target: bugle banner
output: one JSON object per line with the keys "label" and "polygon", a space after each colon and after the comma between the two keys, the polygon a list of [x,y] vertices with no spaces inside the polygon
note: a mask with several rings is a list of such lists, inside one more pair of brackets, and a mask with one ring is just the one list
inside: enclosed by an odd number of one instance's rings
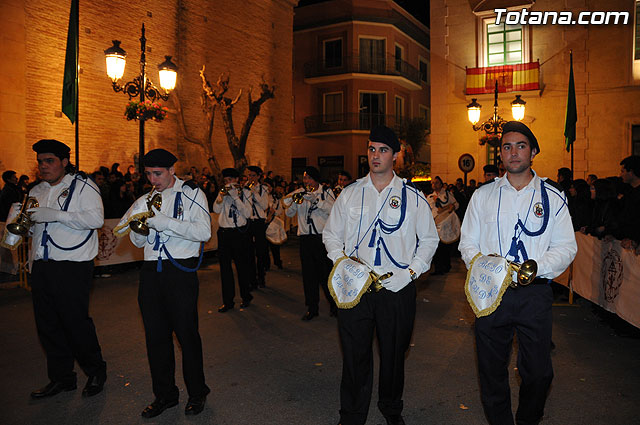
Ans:
{"label": "bugle banner", "polygon": [[465,293],[468,301],[477,318],[489,315],[495,311],[501,302],[502,297],[512,280],[512,269],[505,258],[493,255],[483,255],[479,253],[471,260],[471,265],[468,271],[465,286]]}
{"label": "bugle banner", "polygon": [[328,279],[328,288],[338,308],[345,309],[350,309],[359,303],[361,297],[369,288],[376,278],[376,276],[368,265],[356,258],[344,256],[336,261]]}

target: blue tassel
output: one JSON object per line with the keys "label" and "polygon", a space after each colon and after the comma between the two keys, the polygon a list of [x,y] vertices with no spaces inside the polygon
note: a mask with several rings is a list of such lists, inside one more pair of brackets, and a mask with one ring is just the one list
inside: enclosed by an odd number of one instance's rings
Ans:
{"label": "blue tassel", "polygon": [[382,238],[378,239],[378,245],[376,249],[376,254],[374,266],[380,266],[381,264],[381,256],[380,243],[381,239]]}
{"label": "blue tassel", "polygon": [[373,248],[375,243],[376,232],[376,228],[374,227],[371,238],[368,245],[369,248]]}
{"label": "blue tassel", "polygon": [[156,270],[158,273],[162,272],[162,260],[160,256],[159,255],[157,262],[157,266]]}
{"label": "blue tassel", "polygon": [[44,261],[48,261],[48,248],[47,244],[48,240],[48,233],[46,230],[46,226],[45,224],[45,229],[42,236],[41,245],[42,246],[44,247]]}
{"label": "blue tassel", "polygon": [[157,231],[156,234],[154,246],[153,250],[158,252],[160,244],[159,238],[159,234]]}

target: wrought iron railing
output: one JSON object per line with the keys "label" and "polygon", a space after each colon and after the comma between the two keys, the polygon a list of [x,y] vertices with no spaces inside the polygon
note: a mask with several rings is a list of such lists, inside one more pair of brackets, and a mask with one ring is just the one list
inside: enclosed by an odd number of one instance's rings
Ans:
{"label": "wrought iron railing", "polygon": [[397,130],[402,124],[405,117],[397,117],[393,115],[362,113],[342,113],[344,114],[321,115],[309,116],[304,119],[306,133],[315,133],[354,130],[369,130],[378,125],[385,125]]}
{"label": "wrought iron railing", "polygon": [[421,84],[420,75],[419,70],[403,60],[397,59],[391,55],[386,57],[382,56],[370,56],[353,55],[305,63],[304,68],[304,72],[305,78],[309,78],[350,73],[358,73],[401,76],[416,84]]}

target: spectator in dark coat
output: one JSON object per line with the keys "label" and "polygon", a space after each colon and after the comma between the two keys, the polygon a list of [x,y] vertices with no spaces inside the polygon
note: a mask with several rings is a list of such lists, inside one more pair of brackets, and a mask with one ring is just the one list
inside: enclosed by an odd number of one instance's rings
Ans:
{"label": "spectator in dark coat", "polygon": [[605,236],[614,235],[618,233],[618,227],[616,209],[616,200],[615,187],[611,181],[604,179],[597,179],[591,187],[591,198],[593,201],[593,208],[590,222],[585,231],[589,234],[601,238]]}
{"label": "spectator in dark coat", "polygon": [[638,219],[640,215],[640,156],[635,155],[625,158],[620,162],[621,168],[620,176],[625,184],[629,185],[629,189],[622,199],[622,206],[620,216],[620,230],[617,235],[622,241],[622,246],[626,249],[634,249],[637,255],[640,250],[640,220]]}
{"label": "spectator in dark coat", "polygon": [[2,175],[2,179],[4,182],[4,186],[0,194],[0,222],[6,221],[11,205],[16,202],[21,202],[23,196],[18,186],[18,179],[15,171],[11,170],[7,170]]}

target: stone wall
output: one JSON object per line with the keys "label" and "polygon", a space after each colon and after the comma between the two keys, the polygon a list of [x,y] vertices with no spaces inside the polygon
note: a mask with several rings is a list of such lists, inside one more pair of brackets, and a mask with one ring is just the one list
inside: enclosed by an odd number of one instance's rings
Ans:
{"label": "stone wall", "polygon": [[[79,114],[80,168],[91,172],[98,166],[119,162],[125,166],[133,163],[133,155],[138,152],[138,122],[126,120],[123,115],[128,96],[113,91],[106,73],[103,50],[111,46],[111,39],[119,39],[128,54],[123,82],[132,80],[139,70],[141,24],[145,23],[147,43],[147,75],[158,85],[157,64],[170,54],[179,68],[177,89],[164,104],[170,108],[170,115],[162,123],[146,122],[145,141],[147,150],[163,146],[179,155],[178,173],[193,165],[199,168],[206,165],[206,156],[201,148],[185,141],[175,114],[176,94],[184,108],[187,131],[194,137],[203,138],[204,118],[200,106],[201,83],[198,71],[205,65],[208,78],[213,84],[222,72],[230,74],[230,97],[242,90],[243,94],[234,111],[234,121],[238,136],[248,112],[247,94],[251,86],[257,93],[262,79],[276,86],[275,97],[264,104],[260,115],[254,122],[247,145],[247,156],[250,162],[284,175],[290,175],[291,129],[291,67],[293,8],[296,2],[289,0],[272,0],[246,3],[228,0],[178,0],[143,2],[114,1],[110,2],[80,2],[80,53]],[[9,0],[0,6],[0,39],[9,51],[0,68],[0,171],[9,168],[33,175],[34,156],[30,146],[40,138],[56,138],[74,147],[74,127],[60,111],[65,51],[70,0]],[[216,155],[222,167],[233,166],[220,116],[216,114],[213,137]]]}

